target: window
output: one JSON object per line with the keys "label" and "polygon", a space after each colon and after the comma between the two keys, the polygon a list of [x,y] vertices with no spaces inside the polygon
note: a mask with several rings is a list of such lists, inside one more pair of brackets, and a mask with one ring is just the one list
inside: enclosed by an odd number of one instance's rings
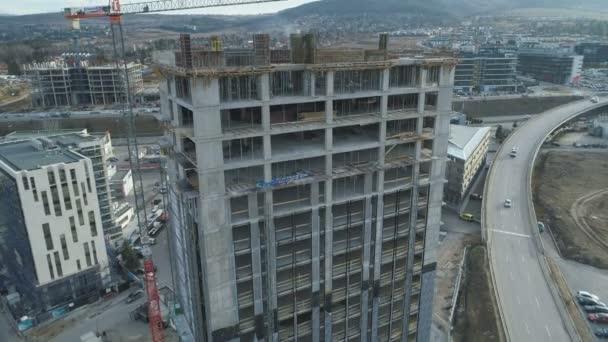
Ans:
{"label": "window", "polygon": [[41,192],[43,203],[45,215],[51,215],[50,208],[48,200],[47,192],[45,191],[43,191]]}
{"label": "window", "polygon": [[88,192],[92,192],[90,178],[89,169],[87,165],[85,168],[86,181],[88,190]]}
{"label": "window", "polygon": [[45,223],[42,225],[44,237],[47,250],[52,250],[53,248],[53,244],[52,237],[50,231],[50,227],[48,223]]}
{"label": "window", "polygon": [[96,237],[98,233],[96,224],[95,215],[94,211],[89,211],[88,214],[89,222],[91,230],[91,236]]}
{"label": "window", "polygon": [[65,209],[68,210],[72,210],[71,196],[70,195],[69,189],[67,185],[67,183],[62,183],[61,188],[62,186],[62,193],[63,193]]}
{"label": "window", "polygon": [[58,252],[54,252],[54,257],[56,269],[58,277],[62,277],[63,275],[62,268],[60,260],[59,253]]}
{"label": "window", "polygon": [[88,205],[87,193],[85,187],[84,182],[81,183],[82,193],[85,206],[86,205]]}
{"label": "window", "polygon": [[47,254],[47,262],[50,274],[51,279],[53,279],[55,278],[54,274],[53,267],[51,259],[50,254]]}
{"label": "window", "polygon": [[77,268],[80,272],[81,268],[81,264],[79,259],[76,260]]}
{"label": "window", "polygon": [[90,267],[91,265],[91,258],[89,248],[88,242],[87,244],[86,242],[83,244],[84,248],[85,256],[87,267]]}
{"label": "window", "polygon": [[94,264],[96,265],[98,264],[98,260],[96,250],[95,241],[91,241],[91,244],[93,255]]}
{"label": "window", "polygon": [[62,183],[62,184],[67,182],[66,173],[64,169],[59,169],[59,175],[60,183]]}
{"label": "window", "polygon": [[56,182],[55,175],[53,171],[54,170],[48,170],[47,174],[48,176],[49,183],[50,185],[54,185]]}
{"label": "window", "polygon": [[51,186],[51,194],[54,207],[55,215],[56,216],[61,216],[62,214],[61,206],[59,197],[57,187],[58,186],[55,185]]}
{"label": "window", "polygon": [[79,192],[78,183],[76,176],[76,172],[75,169],[70,169],[70,173],[72,185],[74,193],[75,196],[79,196]]}
{"label": "window", "polygon": [[78,238],[75,221],[74,216],[70,216],[69,218],[70,226],[72,237],[73,242],[78,242]]}
{"label": "window", "polygon": [[32,177],[30,177],[30,181],[34,198],[35,201],[38,202],[38,195],[36,187],[35,179]]}
{"label": "window", "polygon": [[29,190],[29,185],[28,181],[27,176],[23,176],[22,178],[23,184],[25,190]]}
{"label": "window", "polygon": [[76,201],[76,205],[78,217],[79,225],[84,225],[84,217],[81,203],[80,199],[77,199]]}
{"label": "window", "polygon": [[63,256],[64,260],[68,260],[69,259],[69,255],[66,241],[65,234],[61,234],[60,236],[60,240],[62,251]]}

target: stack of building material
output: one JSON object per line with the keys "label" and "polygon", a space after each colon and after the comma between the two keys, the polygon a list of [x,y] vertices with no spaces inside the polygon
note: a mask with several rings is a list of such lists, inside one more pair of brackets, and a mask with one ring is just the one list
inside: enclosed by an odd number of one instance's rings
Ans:
{"label": "stack of building material", "polygon": [[325,113],[324,111],[321,111],[317,112],[303,112],[298,114],[298,121],[323,121],[324,119]]}

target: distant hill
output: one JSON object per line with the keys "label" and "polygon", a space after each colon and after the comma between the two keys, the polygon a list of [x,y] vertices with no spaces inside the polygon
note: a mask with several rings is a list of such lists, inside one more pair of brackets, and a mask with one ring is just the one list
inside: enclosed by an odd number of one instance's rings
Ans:
{"label": "distant hill", "polygon": [[279,15],[287,17],[296,17],[310,15],[338,15],[369,14],[392,15],[396,14],[405,15],[409,14],[434,16],[443,15],[452,17],[475,14],[490,13],[507,9],[528,8],[572,8],[598,10],[608,10],[608,0],[376,0],[372,1],[366,0],[321,0],[282,11]]}

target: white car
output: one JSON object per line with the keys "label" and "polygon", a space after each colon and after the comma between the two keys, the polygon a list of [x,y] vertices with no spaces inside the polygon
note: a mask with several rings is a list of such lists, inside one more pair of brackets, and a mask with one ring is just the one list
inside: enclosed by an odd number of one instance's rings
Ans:
{"label": "white car", "polygon": [[512,206],[512,202],[511,199],[505,199],[504,203],[504,207],[509,208],[513,207]]}
{"label": "white car", "polygon": [[593,299],[597,301],[599,301],[599,297],[596,295],[588,292],[586,291],[580,290],[575,294],[578,296],[585,297]]}
{"label": "white car", "polygon": [[599,98],[596,96],[595,96],[591,98],[591,102],[593,103],[597,103],[599,102]]}

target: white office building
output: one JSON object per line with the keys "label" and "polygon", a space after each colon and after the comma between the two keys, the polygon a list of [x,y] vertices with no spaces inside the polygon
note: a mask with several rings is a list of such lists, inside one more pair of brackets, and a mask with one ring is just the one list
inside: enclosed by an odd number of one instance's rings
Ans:
{"label": "white office building", "polygon": [[90,159],[69,149],[50,147],[44,138],[0,143],[0,206],[0,286],[14,289],[22,297],[24,314],[37,314],[68,303],[89,301],[98,297],[101,290],[109,279],[109,270],[102,221],[95,183],[93,164]]}

